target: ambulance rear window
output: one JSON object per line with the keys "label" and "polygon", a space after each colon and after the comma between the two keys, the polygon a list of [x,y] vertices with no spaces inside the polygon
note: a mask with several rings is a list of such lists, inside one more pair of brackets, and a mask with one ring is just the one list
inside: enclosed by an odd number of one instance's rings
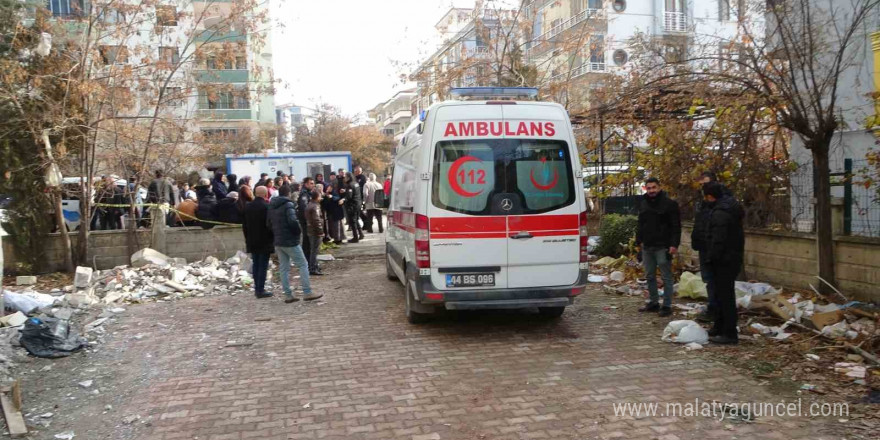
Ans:
{"label": "ambulance rear window", "polygon": [[432,182],[432,204],[441,209],[475,215],[492,215],[489,205],[493,195],[502,193],[519,195],[523,214],[537,214],[561,208],[575,202],[571,161],[568,145],[564,141],[521,139],[471,139],[471,140],[440,141],[436,146]]}

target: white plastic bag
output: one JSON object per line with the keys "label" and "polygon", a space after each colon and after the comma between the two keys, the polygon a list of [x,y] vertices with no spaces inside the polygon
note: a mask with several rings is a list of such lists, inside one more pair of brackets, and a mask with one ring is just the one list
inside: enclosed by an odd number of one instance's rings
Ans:
{"label": "white plastic bag", "polygon": [[663,332],[662,340],[668,342],[673,342],[686,344],[694,342],[700,344],[704,344],[708,342],[708,333],[697,322],[690,320],[677,320],[669,323]]}
{"label": "white plastic bag", "polygon": [[50,295],[33,292],[28,292],[21,294],[10,291],[4,291],[4,295],[5,307],[18,311],[28,315],[35,310],[48,307],[55,303],[56,298]]}
{"label": "white plastic bag", "polygon": [[707,285],[702,280],[700,276],[690,272],[683,272],[680,279],[680,282],[676,285],[679,298],[691,298],[695,299],[704,298],[708,298]]}

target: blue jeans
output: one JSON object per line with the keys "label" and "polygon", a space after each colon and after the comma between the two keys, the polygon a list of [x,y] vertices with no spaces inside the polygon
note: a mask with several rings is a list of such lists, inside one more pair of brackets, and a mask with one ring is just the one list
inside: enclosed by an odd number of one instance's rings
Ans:
{"label": "blue jeans", "polygon": [[656,271],[659,265],[664,283],[663,306],[670,307],[673,294],[674,294],[674,280],[671,266],[671,262],[667,257],[668,248],[646,248],[642,250],[643,260],[649,293],[650,303],[654,304],[658,304],[658,290],[656,278]]}
{"label": "blue jeans", "polygon": [[298,245],[293,247],[284,247],[276,246],[275,249],[279,259],[279,268],[282,287],[285,295],[289,298],[293,298],[293,293],[290,287],[289,277],[291,264],[292,260],[300,272],[300,279],[304,294],[308,295],[312,293],[309,277],[309,268],[303,252],[301,246]]}
{"label": "blue jeans", "polygon": [[255,291],[256,294],[261,294],[265,293],[265,286],[270,256],[270,253],[252,253],[251,257],[253,264],[252,270],[253,274]]}
{"label": "blue jeans", "polygon": [[708,308],[707,312],[710,314],[716,314],[719,310],[719,306],[717,298],[715,294],[715,282],[713,273],[708,262],[708,252],[699,252],[700,269],[701,279],[707,285],[708,301]]}

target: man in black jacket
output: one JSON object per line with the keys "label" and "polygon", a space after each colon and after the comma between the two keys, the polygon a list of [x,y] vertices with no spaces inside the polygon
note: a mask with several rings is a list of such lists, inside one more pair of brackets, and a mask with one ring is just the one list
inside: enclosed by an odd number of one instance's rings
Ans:
{"label": "man in black jacket", "polygon": [[255,189],[255,199],[246,205],[243,217],[243,231],[246,242],[246,251],[250,253],[253,264],[252,272],[254,280],[255,294],[256,298],[263,298],[272,297],[271,293],[265,293],[265,285],[270,255],[273,251],[273,239],[272,232],[267,225],[268,201],[268,190],[264,185]]}
{"label": "man in black jacket", "polygon": [[744,251],[744,235],[743,224],[744,212],[740,204],[717,182],[711,182],[703,185],[704,202],[711,206],[707,234],[707,263],[715,283],[715,294],[719,308],[716,320],[709,332],[711,342],[723,344],[734,344],[738,343],[735,281],[742,267]]}
{"label": "man in black jacket", "polygon": [[304,294],[303,300],[312,300],[320,298],[321,294],[312,292],[309,277],[309,268],[301,247],[302,230],[296,216],[296,209],[293,201],[289,198],[291,194],[291,189],[289,185],[283,185],[279,190],[279,196],[271,200],[268,211],[267,224],[273,232],[275,250],[279,260],[281,282],[286,298],[284,303],[290,303],[298,301],[290,287],[289,277],[292,260],[299,270],[301,283]]}
{"label": "man in black jacket", "polygon": [[238,192],[231,191],[227,193],[227,197],[217,202],[217,218],[219,222],[235,224],[242,224],[242,214],[238,209],[238,200],[239,196]]}
{"label": "man in black jacket", "polygon": [[[674,291],[674,281],[671,264],[672,255],[676,254],[680,242],[681,230],[679,207],[676,201],[669,198],[665,192],[661,190],[659,179],[652,177],[646,180],[646,192],[640,205],[636,241],[636,245],[640,246],[650,298],[650,302],[639,311],[644,312],[652,312],[659,311],[659,317],[671,316],[671,302]],[[656,272],[659,265],[664,283],[664,294],[662,308],[659,303]]]}
{"label": "man in black jacket", "polygon": [[[708,306],[707,310],[696,317],[695,319],[702,322],[713,322],[718,313],[718,306],[714,292],[714,282],[711,272],[708,268],[707,257],[708,259],[707,239],[709,219],[712,208],[710,204],[701,200],[697,204],[695,212],[694,224],[691,235],[691,248],[699,253],[700,269],[701,280],[706,284],[708,297]],[[700,176],[698,182],[701,186],[707,183],[717,181],[717,177],[715,173],[710,171],[704,171]]]}
{"label": "man in black jacket", "polygon": [[[315,185],[313,180],[309,177],[305,177],[302,182],[300,191],[296,202],[297,206],[296,212],[298,220],[302,229],[307,231],[307,220],[305,214],[305,212],[311,199],[311,193],[314,189]],[[310,257],[311,251],[309,240],[305,239],[302,242],[302,249],[307,261],[312,261]],[[315,276],[315,268],[310,266],[310,273]]]}

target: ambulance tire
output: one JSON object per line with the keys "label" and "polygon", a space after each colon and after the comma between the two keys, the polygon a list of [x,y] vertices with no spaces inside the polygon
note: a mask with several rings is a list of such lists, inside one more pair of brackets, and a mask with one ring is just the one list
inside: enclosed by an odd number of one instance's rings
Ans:
{"label": "ambulance tire", "polygon": [[390,261],[390,255],[386,253],[385,257],[386,275],[388,280],[395,281],[399,280],[398,276],[397,276],[392,267]]}
{"label": "ambulance tire", "polygon": [[538,309],[540,317],[546,318],[550,318],[552,319],[561,317],[565,310],[565,307],[539,307]]}
{"label": "ambulance tire", "polygon": [[414,310],[414,306],[413,294],[410,282],[406,282],[406,291],[405,308],[407,321],[411,324],[422,324],[428,322],[430,319],[431,314],[419,313]]}

